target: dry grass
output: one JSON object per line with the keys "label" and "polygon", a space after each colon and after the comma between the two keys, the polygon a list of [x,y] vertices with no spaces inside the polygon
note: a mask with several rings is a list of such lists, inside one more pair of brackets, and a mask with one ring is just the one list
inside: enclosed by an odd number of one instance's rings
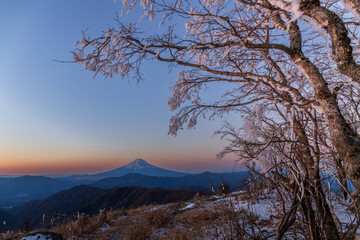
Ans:
{"label": "dry grass", "polygon": [[156,240],[193,240],[194,238],[194,236],[191,231],[188,230],[190,229],[182,228],[171,228],[173,229],[169,229],[165,236],[161,236],[156,238]]}
{"label": "dry grass", "polygon": [[123,210],[113,210],[115,211],[103,212],[97,216],[91,217],[85,215],[81,215],[75,220],[69,220],[58,225],[50,229],[50,231],[61,233],[65,239],[75,236],[75,237],[79,237],[85,235],[94,234],[102,227],[106,224],[110,225],[115,222],[119,217],[128,214]]}
{"label": "dry grass", "polygon": [[[244,239],[244,225],[247,224],[247,228],[255,228],[248,233],[253,233],[259,221],[259,216],[250,212],[235,210],[233,204],[226,200],[220,202],[218,198],[211,197],[207,198],[194,199],[195,207],[190,209],[182,209],[187,205],[183,202],[158,206],[154,205],[144,206],[135,209],[108,211],[93,217],[83,215],[75,220],[71,220],[61,223],[49,230],[53,232],[61,233],[65,239],[73,237],[80,240],[84,239],[93,240],[107,240],[111,239],[138,240],[152,239],[157,240],[174,240],[205,239],[209,238],[214,239]],[[111,227],[103,231],[99,231],[106,223]],[[243,196],[232,195],[232,199],[236,202],[238,197],[240,200]],[[5,238],[0,237],[0,240],[4,240]],[[256,238],[257,237],[253,234],[251,235]],[[13,235],[7,237],[13,238]]]}
{"label": "dry grass", "polygon": [[[224,221],[222,216],[224,213],[220,207],[215,207],[212,209],[200,209],[196,208],[192,209],[182,210],[185,205],[184,201],[172,204],[164,205],[159,207],[155,205],[144,206],[134,209],[124,211],[122,210],[108,211],[93,217],[82,215],[75,220],[68,220],[48,230],[54,232],[61,233],[65,239],[73,237],[80,239],[95,239],[99,240],[112,239],[136,240],[149,239],[166,240],[164,239],[177,240],[202,239],[209,234],[209,225],[213,231],[213,224],[219,224]],[[99,230],[105,223],[112,227],[106,231],[100,232]],[[206,202],[206,199],[201,199],[201,204],[197,199],[197,206]],[[13,235],[7,237],[13,238]],[[6,238],[0,238],[2,240]]]}
{"label": "dry grass", "polygon": [[172,217],[168,210],[166,209],[159,209],[159,210],[148,212],[145,216],[145,217],[147,224],[153,227],[158,228],[164,227],[166,225],[171,222]]}
{"label": "dry grass", "polygon": [[9,231],[3,234],[0,234],[0,240],[15,239],[16,237],[20,237],[21,235],[19,233],[15,233],[11,231]]}
{"label": "dry grass", "polygon": [[151,235],[153,231],[153,227],[152,227],[148,225],[143,222],[141,222],[127,228],[125,232],[125,234],[123,240],[144,240],[151,239]]}
{"label": "dry grass", "polygon": [[[112,240],[116,239],[133,240],[142,240],[149,239],[158,240],[221,239],[267,239],[274,236],[281,211],[281,206],[276,196],[271,192],[263,191],[263,194],[253,194],[254,199],[249,198],[246,191],[230,194],[227,198],[223,198],[214,196],[205,198],[193,199],[194,207],[190,208],[183,208],[190,205],[182,202],[164,205],[150,205],[124,211],[121,210],[111,211],[92,217],[82,216],[75,220],[64,222],[49,230],[54,232],[61,233],[65,239],[72,237],[81,240]],[[298,236],[302,237],[306,231],[303,227],[302,223],[298,221],[288,233],[287,239],[293,239],[292,236]],[[261,211],[256,211],[256,205],[268,197],[270,198],[267,204],[271,204],[271,211],[268,216],[264,216],[264,209],[258,209]],[[21,239],[22,233],[9,233],[0,235],[0,240],[9,239]],[[107,223],[111,228],[101,231],[99,230]]]}
{"label": "dry grass", "polygon": [[175,219],[177,222],[194,226],[202,225],[207,224],[210,222],[213,222],[217,220],[221,217],[221,213],[218,211],[214,209],[206,209],[200,210],[196,209],[194,210],[190,210],[176,216]]}
{"label": "dry grass", "polygon": [[171,240],[189,240],[193,239],[193,237],[187,229],[174,229],[169,231],[168,239]]}

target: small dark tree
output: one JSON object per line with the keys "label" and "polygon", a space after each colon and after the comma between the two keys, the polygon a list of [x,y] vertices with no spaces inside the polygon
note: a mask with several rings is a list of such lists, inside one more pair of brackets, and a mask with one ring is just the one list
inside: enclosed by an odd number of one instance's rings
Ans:
{"label": "small dark tree", "polygon": [[230,187],[226,184],[224,183],[220,185],[217,189],[217,194],[221,196],[224,196],[230,193],[231,192]]}
{"label": "small dark tree", "polygon": [[29,219],[25,219],[23,224],[22,231],[26,233],[30,232],[31,228],[31,227]]}

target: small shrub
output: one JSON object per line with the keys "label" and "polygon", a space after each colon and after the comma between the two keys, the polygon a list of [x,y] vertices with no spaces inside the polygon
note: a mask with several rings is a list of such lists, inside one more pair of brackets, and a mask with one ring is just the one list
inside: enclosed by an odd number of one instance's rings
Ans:
{"label": "small shrub", "polygon": [[31,229],[30,222],[28,219],[26,219],[23,224],[22,230],[25,234],[26,233],[30,232]]}
{"label": "small shrub", "polygon": [[226,184],[221,184],[217,189],[217,195],[221,196],[225,196],[231,192],[230,189],[230,187]]}

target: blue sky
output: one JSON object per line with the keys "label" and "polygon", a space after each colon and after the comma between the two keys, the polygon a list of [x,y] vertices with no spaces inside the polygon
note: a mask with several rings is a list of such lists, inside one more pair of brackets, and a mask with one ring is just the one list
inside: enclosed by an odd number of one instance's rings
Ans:
{"label": "blue sky", "polygon": [[[177,71],[170,72],[166,64],[157,62],[148,62],[143,67],[144,82],[138,83],[118,78],[104,79],[101,75],[93,79],[93,74],[82,70],[80,65],[69,63],[60,63],[53,60],[71,60],[71,50],[82,35],[81,31],[87,29],[90,36],[97,36],[107,27],[115,25],[114,18],[121,9],[121,3],[116,3],[112,0],[79,0],[75,1],[35,0],[9,0],[3,1],[0,10],[1,51],[0,63],[0,174],[84,173],[93,173],[120,166],[136,158],[140,157],[155,165],[177,170],[196,172],[208,170],[213,171],[231,171],[234,164],[231,158],[220,161],[215,160],[215,154],[223,149],[224,143],[212,134],[220,127],[223,120],[215,121],[200,120],[195,130],[181,131],[177,137],[167,136],[169,119],[172,115],[166,102],[171,93],[171,87],[177,77]],[[135,22],[140,14],[134,11],[127,16],[121,16],[122,21]],[[156,32],[156,24],[144,23],[145,28]]]}

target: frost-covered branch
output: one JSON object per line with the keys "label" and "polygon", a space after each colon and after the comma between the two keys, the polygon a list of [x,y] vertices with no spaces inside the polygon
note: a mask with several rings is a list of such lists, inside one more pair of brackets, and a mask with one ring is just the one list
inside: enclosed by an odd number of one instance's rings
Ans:
{"label": "frost-covered branch", "polygon": [[[171,117],[169,133],[174,135],[185,126],[190,129],[195,126],[199,117],[212,119],[230,113],[245,114],[243,129],[222,132],[233,139],[225,152],[235,152],[243,161],[255,160],[262,163],[264,170],[277,166],[272,173],[285,181],[289,189],[301,195],[301,204],[311,206],[312,197],[323,198],[319,175],[323,166],[331,168],[350,179],[356,188],[360,190],[360,111],[359,100],[360,66],[360,37],[358,0],[333,0],[329,1],[311,0],[216,0],[212,1],[154,0],[140,0],[140,6],[144,9],[139,21],[149,20],[160,23],[156,35],[141,31],[139,23],[125,24],[118,20],[118,26],[108,29],[100,36],[94,38],[84,35],[73,52],[74,60],[96,74],[102,74],[106,77],[120,76],[141,79],[141,66],[144,61],[161,61],[181,68],[168,103],[175,116]],[[310,206],[307,215],[326,220],[327,208],[318,206],[325,215],[316,215]],[[137,1],[123,0],[123,12],[137,7]],[[314,239],[324,230],[329,237],[332,233],[332,229],[311,229]],[[216,96],[206,96],[203,89],[214,88]],[[308,217],[308,225],[316,224]]]}

